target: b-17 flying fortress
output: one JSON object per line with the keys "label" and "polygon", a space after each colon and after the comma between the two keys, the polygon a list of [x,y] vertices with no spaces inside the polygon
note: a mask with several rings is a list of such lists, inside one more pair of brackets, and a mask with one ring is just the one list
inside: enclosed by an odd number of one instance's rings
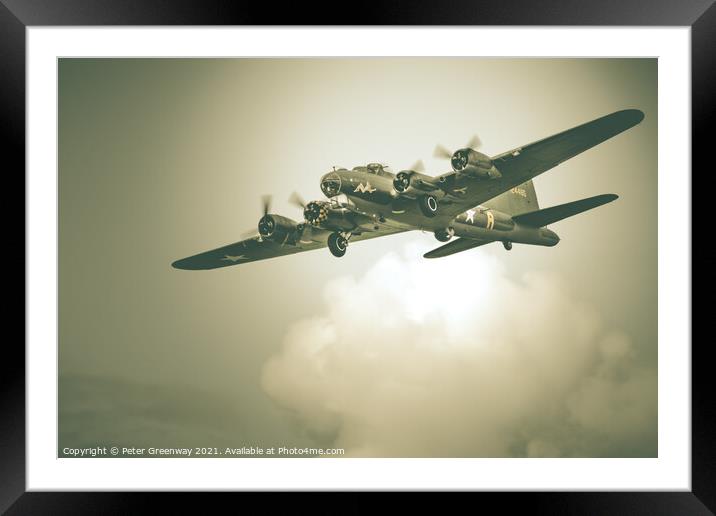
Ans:
{"label": "b-17 flying fortress", "polygon": [[442,245],[424,254],[426,258],[442,257],[498,241],[509,251],[513,243],[554,247],[560,240],[554,231],[546,227],[561,220],[615,200],[616,194],[604,194],[543,209],[539,208],[532,178],[640,123],[644,117],[643,111],[631,109],[613,113],[527,145],[490,157],[478,151],[480,145],[477,139],[452,153],[441,147],[436,148],[436,156],[450,159],[452,171],[434,177],[426,174],[419,163],[394,175],[382,164],[374,163],[349,169],[339,168],[323,175],[319,186],[328,199],[305,202],[295,193],[291,200],[303,209],[303,221],[298,221],[270,212],[270,200],[264,197],[264,212],[258,223],[258,235],[241,241],[175,261],[172,267],[191,270],[213,269],[327,247],[334,256],[340,257],[346,254],[349,243],[412,230],[430,231]]}

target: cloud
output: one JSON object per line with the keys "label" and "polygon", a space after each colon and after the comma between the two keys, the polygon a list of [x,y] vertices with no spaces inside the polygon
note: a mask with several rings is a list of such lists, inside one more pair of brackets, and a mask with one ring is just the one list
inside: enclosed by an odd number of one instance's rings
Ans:
{"label": "cloud", "polygon": [[432,261],[420,258],[415,248],[404,257],[389,253],[360,278],[349,276],[331,281],[316,301],[317,316],[298,321],[289,329],[281,350],[267,361],[262,372],[262,388],[278,405],[286,409],[319,442],[345,448],[348,455],[381,457],[630,456],[656,456],[656,369],[652,366],[641,366],[631,338],[618,329],[608,327],[595,309],[582,304],[556,274],[527,273],[518,280],[509,278],[501,261],[485,252],[472,252]]}

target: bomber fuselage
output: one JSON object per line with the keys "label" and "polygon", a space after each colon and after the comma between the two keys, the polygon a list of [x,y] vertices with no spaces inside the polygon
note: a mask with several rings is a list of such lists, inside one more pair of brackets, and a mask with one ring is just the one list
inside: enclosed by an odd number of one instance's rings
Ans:
{"label": "bomber fuselage", "polygon": [[[439,203],[444,202],[449,203],[451,196],[460,195],[461,184],[451,184],[452,193],[443,189],[420,183],[400,194],[394,187],[395,176],[379,164],[369,164],[368,166],[356,167],[350,170],[343,168],[332,171],[322,177],[320,185],[323,192],[330,199],[344,194],[349,202],[370,219],[364,226],[383,225],[408,229],[419,229],[452,236],[547,246],[557,245],[559,237],[549,229],[521,225],[513,220],[511,215],[495,208],[506,203],[495,202],[500,196],[452,217],[442,216],[439,211],[433,216],[426,215],[420,208],[420,202],[431,196]],[[501,196],[520,195],[519,191],[508,191]],[[439,176],[433,179],[437,185],[442,180]]]}

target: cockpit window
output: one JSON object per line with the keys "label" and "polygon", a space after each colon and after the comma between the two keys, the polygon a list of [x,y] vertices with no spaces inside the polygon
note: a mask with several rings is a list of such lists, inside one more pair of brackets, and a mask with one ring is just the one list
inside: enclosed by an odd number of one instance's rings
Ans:
{"label": "cockpit window", "polygon": [[335,173],[329,173],[322,179],[320,187],[323,192],[326,196],[330,198],[340,194],[341,180],[339,175]]}
{"label": "cockpit window", "polygon": [[383,168],[381,164],[375,163],[371,163],[367,165],[367,169],[368,173],[379,175],[381,175],[383,171]]}
{"label": "cockpit window", "polygon": [[[391,174],[389,167],[378,163],[370,163],[363,169],[368,173],[386,177],[389,177]],[[361,168],[357,167],[357,168],[353,170],[360,169]]]}

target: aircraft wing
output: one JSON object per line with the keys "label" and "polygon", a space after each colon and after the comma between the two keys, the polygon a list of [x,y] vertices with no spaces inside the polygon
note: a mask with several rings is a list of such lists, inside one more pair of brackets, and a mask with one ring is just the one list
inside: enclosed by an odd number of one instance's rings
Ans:
{"label": "aircraft wing", "polygon": [[[231,244],[175,261],[171,264],[176,269],[195,270],[201,270],[214,269],[298,253],[326,247],[330,231],[310,226],[306,226],[300,238],[296,244],[282,244],[255,237]],[[375,231],[364,231],[351,237],[350,242],[354,242],[405,231],[405,229],[382,227]]]}
{"label": "aircraft wing", "polygon": [[529,180],[542,173],[579,154],[636,125],[644,119],[644,112],[634,109],[629,109],[616,112],[521,147],[506,152],[491,158],[495,166],[502,174],[501,178],[486,180],[473,179],[467,188],[464,196],[446,205],[440,213],[453,217],[465,210],[478,205]]}

